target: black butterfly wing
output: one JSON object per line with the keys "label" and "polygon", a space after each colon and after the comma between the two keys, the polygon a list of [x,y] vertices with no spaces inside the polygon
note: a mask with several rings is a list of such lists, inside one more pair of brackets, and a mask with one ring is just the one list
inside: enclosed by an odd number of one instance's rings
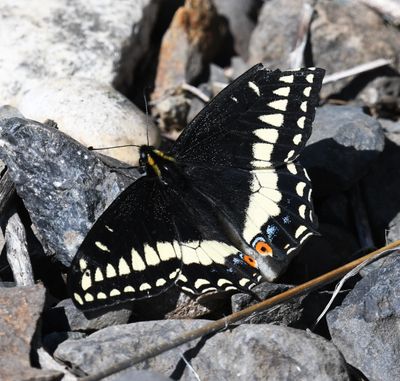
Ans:
{"label": "black butterfly wing", "polygon": [[186,174],[194,186],[218,208],[233,230],[240,236],[242,240],[259,254],[268,257],[268,265],[260,267],[267,278],[274,279],[276,275],[271,258],[286,261],[287,255],[295,252],[308,237],[316,232],[317,224],[311,201],[311,184],[305,171],[296,160],[309,137],[324,73],[322,69],[303,69],[287,72],[265,70],[261,65],[257,65],[238,79],[214,98],[191,123],[178,140],[172,152],[178,161],[185,164]]}
{"label": "black butterfly wing", "polygon": [[202,201],[198,196],[164,184],[159,179],[145,176],[139,179],[120,195],[96,222],[86,237],[72,263],[68,279],[69,292],[77,307],[83,310],[90,310],[120,303],[124,301],[146,298],[159,294],[176,282],[184,290],[196,293],[201,293],[214,290],[249,289],[261,278],[255,262],[232,246],[220,230],[214,215],[205,208]]}
{"label": "black butterfly wing", "polygon": [[231,167],[251,170],[279,165],[294,161],[302,150],[311,133],[311,125],[315,115],[315,108],[318,102],[318,96],[324,73],[323,69],[305,69],[283,72],[279,70],[268,71],[260,63],[248,71],[219,93],[195,118],[186,128],[177,141],[172,150],[172,154],[180,162],[190,163],[197,166],[202,165],[209,167]]}

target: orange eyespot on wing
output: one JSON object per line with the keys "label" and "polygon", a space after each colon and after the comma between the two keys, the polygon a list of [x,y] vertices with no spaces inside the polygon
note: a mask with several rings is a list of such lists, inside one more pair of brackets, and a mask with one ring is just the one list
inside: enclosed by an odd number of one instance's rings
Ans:
{"label": "orange eyespot on wing", "polygon": [[266,242],[262,241],[258,241],[255,246],[256,251],[261,255],[272,255],[272,249]]}
{"label": "orange eyespot on wing", "polygon": [[248,255],[244,255],[243,258],[244,261],[249,265],[254,268],[258,268],[257,261],[252,257]]}

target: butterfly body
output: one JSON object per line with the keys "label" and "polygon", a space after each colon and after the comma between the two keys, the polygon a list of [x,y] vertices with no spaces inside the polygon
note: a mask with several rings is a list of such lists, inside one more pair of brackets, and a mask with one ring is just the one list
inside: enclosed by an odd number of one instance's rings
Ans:
{"label": "butterfly body", "polygon": [[288,260],[288,254],[294,253],[317,229],[311,201],[311,184],[304,170],[296,160],[310,134],[323,73],[321,69],[303,69],[292,72],[268,71],[259,65],[251,69],[218,95],[195,119],[184,131],[169,153],[165,153],[153,147],[140,146],[140,165],[143,175],[120,195],[96,222],[85,239],[72,263],[68,282],[71,295],[77,307],[87,310],[111,306],[126,300],[142,299],[159,294],[175,284],[188,293],[201,294],[212,291],[249,290],[264,277],[272,280]]}

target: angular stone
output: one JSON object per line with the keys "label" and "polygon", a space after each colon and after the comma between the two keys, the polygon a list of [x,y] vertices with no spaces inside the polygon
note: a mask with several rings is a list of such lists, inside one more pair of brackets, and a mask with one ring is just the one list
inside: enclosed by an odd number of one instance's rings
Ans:
{"label": "angular stone", "polygon": [[302,12],[303,5],[311,2],[308,0],[288,0],[284,1],[276,0],[271,0],[264,3],[259,14],[257,25],[252,34],[250,39],[249,52],[249,60],[250,64],[256,64],[262,61],[269,69],[290,69],[289,64],[289,59],[290,53],[294,50]]}
{"label": "angular stone", "polygon": [[300,159],[301,163],[306,167],[313,184],[314,195],[318,197],[329,195],[341,190],[347,190],[359,179],[366,174],[371,164],[384,149],[384,134],[378,121],[362,112],[359,107],[326,105],[316,111],[312,134]]}
{"label": "angular stone", "polygon": [[38,86],[26,92],[17,106],[25,117],[43,123],[49,119],[57,123],[57,128],[86,146],[91,146],[97,149],[104,147],[110,147],[135,144],[135,147],[121,147],[117,149],[105,149],[98,152],[137,167],[139,160],[139,152],[137,145],[149,144],[155,146],[159,144],[159,132],[151,119],[146,117],[144,113],[125,97],[110,86],[89,79],[66,78],[41,81]]}
{"label": "angular stone", "polygon": [[226,18],[228,22],[230,32],[233,37],[233,43],[235,51],[239,55],[245,60],[247,60],[249,53],[248,51],[251,34],[256,25],[257,16],[260,6],[260,2],[257,0],[213,0],[218,13]]}
{"label": "angular stone", "polygon": [[78,0],[37,0],[19,3],[12,0],[4,0],[1,5],[0,20],[0,66],[2,70],[0,80],[0,104],[14,104],[14,98],[26,90],[36,86],[37,81],[46,78],[73,77],[94,79],[109,84],[113,84],[119,89],[132,85],[134,69],[147,51],[151,33],[157,12],[159,2],[152,0],[141,0],[133,2],[129,0],[118,1],[104,0],[83,3]]}
{"label": "angular stone", "polygon": [[[319,0],[315,6],[315,16],[311,25],[310,38],[314,65],[326,69],[329,75],[362,64],[381,58],[393,59],[398,62],[400,52],[399,51],[397,42],[400,38],[400,32],[394,28],[385,24],[384,20],[374,11],[357,0]],[[324,97],[332,93],[338,92],[355,77],[348,77],[339,81],[323,86],[321,94]]]}
{"label": "angular stone", "polygon": [[[93,223],[111,202],[133,180],[113,171],[113,164],[107,166],[92,152],[56,129],[39,123],[19,118],[13,118],[0,121],[0,157],[8,166],[12,180],[15,184],[17,191],[29,213],[40,240],[47,254],[55,253],[56,258],[67,266],[75,254],[77,249]],[[138,176],[137,171],[133,171],[130,176]],[[122,164],[118,161],[118,168]]]}
{"label": "angular stone", "polygon": [[378,266],[364,277],[345,298],[341,306],[336,308],[327,314],[327,320],[332,339],[335,344],[343,354],[347,362],[359,370],[370,380],[385,381],[398,379],[400,372],[400,328],[400,280],[398,275],[400,271],[400,250],[390,256],[379,260]]}
{"label": "angular stone", "polygon": [[54,331],[65,331],[69,330],[76,331],[91,331],[114,325],[123,324],[127,323],[132,312],[130,307],[120,308],[91,316],[86,316],[83,312],[76,308],[71,299],[65,299],[60,302],[54,307],[46,313],[46,317],[49,322],[48,324],[51,324]]}
{"label": "angular stone", "polygon": [[36,338],[38,326],[45,300],[45,289],[41,284],[29,287],[20,287],[0,288],[0,331],[1,335],[0,346],[0,379],[4,381],[12,381],[16,380],[21,381],[42,381],[58,379],[59,372],[38,369],[31,366],[30,356],[32,350],[32,346],[37,345]]}
{"label": "angular stone", "polygon": [[[135,366],[136,369],[149,369],[174,379],[187,380],[233,380],[237,379],[266,380],[283,380],[294,379],[307,381],[311,379],[326,380],[349,380],[344,360],[333,344],[314,334],[289,328],[264,324],[246,324],[214,335],[206,339],[197,340],[189,344],[185,344]],[[144,322],[106,328],[91,335],[86,339],[75,341],[67,340],[57,348],[55,355],[59,360],[67,362],[78,369],[90,374],[131,357],[149,349],[162,342],[167,341],[190,330],[204,325],[207,321],[175,320]],[[185,360],[190,363],[191,369],[186,365]]]}

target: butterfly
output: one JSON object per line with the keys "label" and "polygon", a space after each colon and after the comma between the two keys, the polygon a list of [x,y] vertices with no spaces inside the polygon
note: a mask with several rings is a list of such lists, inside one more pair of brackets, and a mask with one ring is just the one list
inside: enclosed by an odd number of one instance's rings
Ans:
{"label": "butterfly", "polygon": [[112,306],[125,301],[141,299],[158,295],[175,284],[187,293],[202,294],[214,291],[242,290],[248,292],[264,278],[276,277],[274,265],[298,250],[308,237],[316,233],[317,223],[311,200],[311,184],[309,178],[297,159],[310,135],[324,70],[312,68],[289,71],[270,71],[258,64],[246,72],[218,94],[185,129],[168,154],[150,146],[140,146],[140,166],[144,174],[119,195],[100,217],[86,236],[71,264],[68,280],[69,292],[76,306],[84,311]]}

